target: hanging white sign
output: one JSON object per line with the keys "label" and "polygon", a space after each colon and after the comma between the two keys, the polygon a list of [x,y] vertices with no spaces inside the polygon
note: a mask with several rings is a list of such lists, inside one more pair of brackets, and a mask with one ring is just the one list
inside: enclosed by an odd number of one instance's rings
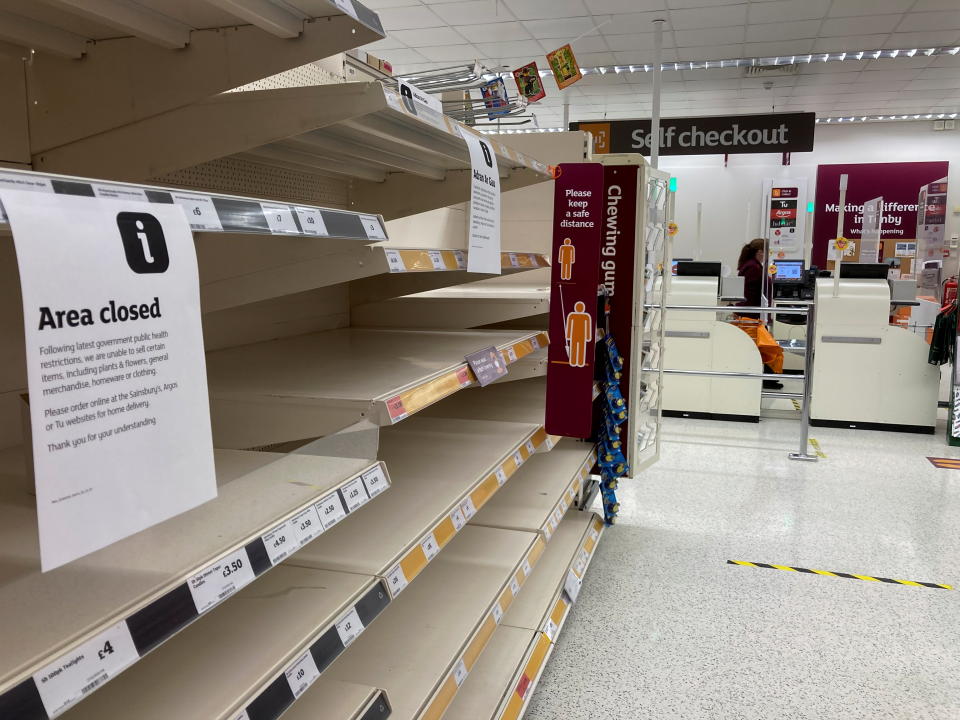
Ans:
{"label": "hanging white sign", "polygon": [[12,226],[22,288],[33,455],[42,569],[48,571],[214,498],[216,491],[200,311],[197,262],[191,230],[181,206],[0,189],[0,196]]}
{"label": "hanging white sign", "polygon": [[460,126],[459,130],[468,147],[471,161],[471,196],[468,221],[468,245],[467,272],[501,274],[501,235],[500,231],[501,211],[501,190],[497,159],[492,144]]}

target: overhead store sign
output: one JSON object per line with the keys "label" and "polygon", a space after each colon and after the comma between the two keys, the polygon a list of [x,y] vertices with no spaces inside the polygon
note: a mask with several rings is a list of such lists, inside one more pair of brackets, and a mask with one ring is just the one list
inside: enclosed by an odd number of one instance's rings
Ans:
{"label": "overhead store sign", "polygon": [[[660,127],[660,155],[733,154],[756,153],[812,152],[814,141],[815,113],[785,113],[781,114],[672,118],[661,119]],[[646,119],[599,122],[572,122],[569,129],[591,132],[595,138],[594,153],[634,153],[649,154],[652,142],[651,121]]]}

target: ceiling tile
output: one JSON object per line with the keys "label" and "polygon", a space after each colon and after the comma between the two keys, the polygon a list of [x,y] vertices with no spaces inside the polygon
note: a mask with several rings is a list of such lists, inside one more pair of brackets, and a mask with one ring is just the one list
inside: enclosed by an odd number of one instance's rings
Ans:
{"label": "ceiling tile", "polygon": [[[653,50],[655,46],[654,34],[650,33],[642,33],[644,34],[622,35],[609,36],[604,39],[610,49],[616,51],[645,50]],[[672,46],[672,41],[668,43],[668,39],[665,35],[664,40],[664,47]]]}
{"label": "ceiling tile", "polygon": [[[632,64],[636,65],[645,64],[652,64],[655,60],[655,54],[653,50],[639,50],[635,51],[623,51],[614,53],[617,64]],[[670,48],[665,48],[662,53],[662,62],[676,62],[677,58],[676,51]]]}
{"label": "ceiling tile", "polygon": [[428,60],[418,52],[412,49],[401,48],[385,51],[383,54],[385,59],[391,62],[395,67],[395,69],[401,69],[405,64],[422,63]]}
{"label": "ceiling tile", "polygon": [[683,9],[671,9],[669,13],[670,24],[676,30],[714,28],[741,25],[745,24],[748,4],[742,3],[733,5],[723,5]]}
{"label": "ceiling tile", "polygon": [[591,13],[597,14],[620,13],[627,13],[666,10],[665,0],[584,0]]}
{"label": "ceiling tile", "polygon": [[745,30],[743,26],[737,27],[727,27],[712,29],[673,31],[677,48],[693,47],[694,48],[706,45],[717,45],[736,44],[744,41]]}
{"label": "ceiling tile", "polygon": [[372,9],[378,11],[382,9],[395,7],[408,6],[414,4],[414,0],[364,0],[363,4]]}
{"label": "ceiling tile", "polygon": [[883,46],[884,48],[897,49],[926,48],[947,45],[955,45],[960,37],[960,30],[946,30],[944,31],[912,32],[896,32],[891,34]]}
{"label": "ceiling tile", "polygon": [[957,10],[956,0],[917,0],[915,5],[912,7],[912,11],[916,12],[942,10]]}
{"label": "ceiling tile", "polygon": [[595,52],[593,53],[585,53],[577,56],[578,63],[582,67],[588,67],[613,65],[618,63],[612,52]]}
{"label": "ceiling tile", "polygon": [[380,40],[369,44],[363,47],[365,50],[369,50],[375,54],[377,50],[386,50],[404,47],[406,46],[392,35]]}
{"label": "ceiling tile", "polygon": [[530,34],[539,40],[548,39],[562,39],[566,41],[592,31],[597,27],[592,16],[534,20],[527,20],[522,23]]}
{"label": "ceiling tile", "polygon": [[956,29],[960,28],[960,3],[959,1],[954,11],[931,12],[911,12],[905,15],[895,30],[899,32]]}
{"label": "ceiling tile", "polygon": [[442,61],[446,62],[461,61],[465,63],[470,63],[479,56],[479,52],[472,45],[462,42],[455,45],[448,45],[424,47],[419,49],[420,54],[428,60],[433,62]]}
{"label": "ceiling tile", "polygon": [[451,25],[486,24],[497,22],[507,22],[515,19],[503,4],[497,4],[498,13],[492,12],[490,0],[474,0],[465,2],[448,2],[431,5],[431,9],[445,22]]}
{"label": "ceiling tile", "polygon": [[778,0],[774,2],[751,3],[747,19],[748,23],[783,23],[797,20],[818,19],[824,17],[830,4],[830,0],[804,0],[800,3],[793,0]]}
{"label": "ceiling tile", "polygon": [[743,44],[729,44],[731,45],[691,47],[683,48],[678,59],[687,61],[708,60],[723,60],[739,58],[743,56]]}
{"label": "ceiling tile", "polygon": [[428,8],[422,5],[416,5],[383,9],[379,11],[380,18],[385,28],[390,32],[397,30],[436,27],[444,25],[443,21]]}
{"label": "ceiling tile", "polygon": [[552,18],[584,16],[590,14],[582,0],[501,0],[518,19],[547,19]]}
{"label": "ceiling tile", "polygon": [[796,40],[780,42],[752,42],[743,44],[745,57],[766,57],[807,54],[811,52],[814,41],[812,40]]}
{"label": "ceiling tile", "polygon": [[[590,52],[602,52],[610,49],[606,39],[602,36],[595,34],[590,34],[571,43],[575,56]],[[547,39],[541,41],[540,45],[545,53],[552,52],[567,42],[562,39]]]}
{"label": "ceiling tile", "polygon": [[892,32],[902,16],[893,14],[885,15],[870,15],[859,17],[829,18],[824,21],[820,31],[820,37],[884,33]]}
{"label": "ceiling tile", "polygon": [[886,41],[888,35],[884,34],[876,35],[850,36],[841,37],[821,38],[815,41],[814,48],[814,52],[836,52],[881,49]]}
{"label": "ceiling tile", "polygon": [[454,29],[470,42],[482,42],[528,40],[532,39],[530,33],[518,22],[507,23],[479,24],[456,26]]}
{"label": "ceiling tile", "polygon": [[870,15],[905,12],[910,8],[915,0],[833,0],[828,15],[832,17],[838,17]]}
{"label": "ceiling tile", "polygon": [[464,38],[452,28],[446,27],[424,28],[413,30],[396,30],[391,33],[392,37],[411,47],[446,45],[452,45],[463,42]]}
{"label": "ceiling tile", "polygon": [[[665,12],[646,12],[640,13],[617,14],[603,19],[605,23],[601,27],[601,32],[606,35],[641,33],[654,33],[653,19],[666,18]],[[670,24],[668,20],[664,25],[665,36],[670,28]]]}
{"label": "ceiling tile", "polygon": [[490,60],[499,60],[504,58],[529,55],[531,60],[536,60],[539,62],[542,57],[536,42],[532,40],[523,41],[521,40],[509,41],[489,43],[474,43],[476,47],[480,52],[482,58]]}
{"label": "ceiling tile", "polygon": [[783,40],[812,39],[817,37],[821,22],[817,20],[808,20],[791,22],[783,24],[750,24],[746,30],[746,42],[763,42],[772,39]]}

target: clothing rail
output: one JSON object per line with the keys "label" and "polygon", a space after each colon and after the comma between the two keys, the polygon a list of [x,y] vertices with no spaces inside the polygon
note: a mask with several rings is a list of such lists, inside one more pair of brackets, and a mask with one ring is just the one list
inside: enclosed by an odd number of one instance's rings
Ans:
{"label": "clothing rail", "polygon": [[[663,369],[659,371],[665,374],[761,379],[771,379],[780,378],[803,382],[803,393],[762,393],[762,397],[770,397],[802,399],[801,414],[801,432],[799,452],[788,454],[789,459],[813,462],[818,460],[818,456],[808,453],[811,391],[814,366],[814,349],[816,312],[814,303],[796,303],[797,307],[760,307],[644,304],[644,309],[655,309],[710,312],[751,312],[777,314],[794,314],[807,316],[806,331],[806,346],[804,354],[804,371],[802,375],[794,375],[779,373],[748,373],[725,371],[691,370],[677,370]],[[659,372],[651,368],[643,368],[643,372]]]}

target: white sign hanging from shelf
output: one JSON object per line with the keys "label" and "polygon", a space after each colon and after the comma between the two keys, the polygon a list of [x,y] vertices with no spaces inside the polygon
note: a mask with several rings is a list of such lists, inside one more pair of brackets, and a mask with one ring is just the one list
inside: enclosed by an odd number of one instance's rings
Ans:
{"label": "white sign hanging from shelf", "polygon": [[460,126],[459,131],[468,147],[471,161],[471,198],[469,206],[467,271],[473,273],[501,274],[501,235],[500,231],[501,211],[501,189],[497,158],[490,143]]}
{"label": "white sign hanging from shelf", "polygon": [[33,455],[42,567],[48,571],[216,497],[216,489],[200,312],[197,262],[191,230],[181,206],[17,190],[0,187],[0,195],[13,231],[22,287]]}

